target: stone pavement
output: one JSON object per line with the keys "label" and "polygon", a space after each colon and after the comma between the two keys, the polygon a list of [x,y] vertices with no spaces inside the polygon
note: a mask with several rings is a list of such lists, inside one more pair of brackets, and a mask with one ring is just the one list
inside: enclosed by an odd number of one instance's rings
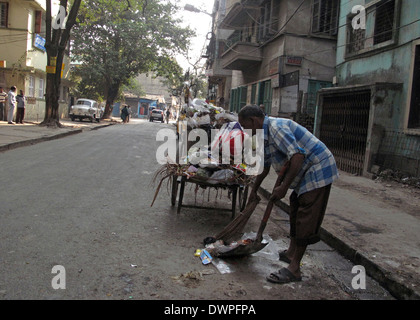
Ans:
{"label": "stone pavement", "polygon": [[[355,264],[364,266],[367,273],[398,299],[420,299],[420,188],[405,186],[397,182],[375,180],[340,172],[340,177],[333,185],[331,192],[326,214],[322,225],[321,238],[325,242]],[[271,194],[276,178],[276,173],[272,169],[258,191],[266,198]],[[290,190],[286,197],[275,203],[288,213]]]}
{"label": "stone pavement", "polygon": [[[333,185],[327,210],[322,227],[321,234],[322,240],[339,252],[356,265],[363,265],[367,273],[398,299],[420,299],[420,188],[405,186],[395,182],[385,181],[376,181],[341,172],[340,178]],[[121,121],[113,120],[104,120],[99,123],[62,121],[63,128],[52,129],[40,127],[36,123],[28,122],[24,124],[10,125],[0,120],[0,152],[23,146],[54,139],[114,124]],[[276,179],[275,173],[273,169],[260,188],[260,193],[266,197],[270,195]],[[288,198],[290,192],[285,198],[277,203],[284,211],[288,212]]]}

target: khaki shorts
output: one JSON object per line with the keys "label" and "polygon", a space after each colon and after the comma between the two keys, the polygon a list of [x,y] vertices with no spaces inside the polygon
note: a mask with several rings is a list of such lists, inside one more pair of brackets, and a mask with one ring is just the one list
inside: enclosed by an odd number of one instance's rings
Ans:
{"label": "khaki shorts", "polygon": [[294,191],[290,196],[290,237],[295,238],[297,246],[305,246],[319,242],[320,238],[319,232],[325,213],[331,188],[331,183],[330,185],[307,192],[299,196]]}

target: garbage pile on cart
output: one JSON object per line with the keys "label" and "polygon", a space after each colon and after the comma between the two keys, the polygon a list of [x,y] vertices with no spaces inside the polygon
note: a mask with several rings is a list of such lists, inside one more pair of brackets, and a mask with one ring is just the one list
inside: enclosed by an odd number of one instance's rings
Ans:
{"label": "garbage pile on cart", "polygon": [[[248,166],[242,162],[238,163],[238,159],[242,160],[244,139],[248,138],[242,129],[238,121],[237,115],[226,111],[222,108],[207,104],[204,100],[194,99],[190,106],[184,105],[181,109],[177,127],[179,135],[184,129],[188,133],[195,129],[202,129],[207,133],[208,141],[208,145],[196,147],[193,142],[188,141],[187,154],[178,158],[177,161],[169,161],[158,170],[155,175],[155,181],[160,177],[161,179],[155,194],[154,202],[158,193],[163,180],[173,177],[184,177],[187,181],[196,183],[202,188],[212,187],[217,188],[225,188],[229,189],[230,186],[247,186],[252,183],[253,177],[246,174]],[[213,129],[219,130],[212,133]],[[228,152],[223,148],[229,148]]]}

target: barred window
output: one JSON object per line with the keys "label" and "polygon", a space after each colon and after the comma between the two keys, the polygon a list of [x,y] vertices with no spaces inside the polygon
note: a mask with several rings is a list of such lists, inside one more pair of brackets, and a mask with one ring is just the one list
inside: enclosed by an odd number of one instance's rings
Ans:
{"label": "barred window", "polygon": [[395,9],[395,0],[386,0],[377,4],[376,9],[375,29],[374,38],[374,45],[381,43],[392,40],[393,36]]}
{"label": "barred window", "polygon": [[313,0],[312,29],[312,33],[319,33],[327,35],[337,35],[338,31],[338,24],[339,4],[339,0]]}
{"label": "barred window", "polygon": [[7,27],[8,25],[8,3],[6,2],[0,2],[0,27]]}

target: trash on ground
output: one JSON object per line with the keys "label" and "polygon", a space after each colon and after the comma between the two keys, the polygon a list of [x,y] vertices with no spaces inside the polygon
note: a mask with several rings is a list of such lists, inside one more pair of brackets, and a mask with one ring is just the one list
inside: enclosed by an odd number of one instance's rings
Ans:
{"label": "trash on ground", "polygon": [[212,259],[212,257],[207,250],[202,250],[200,256],[201,259],[203,264],[206,265],[210,263],[211,263]]}

